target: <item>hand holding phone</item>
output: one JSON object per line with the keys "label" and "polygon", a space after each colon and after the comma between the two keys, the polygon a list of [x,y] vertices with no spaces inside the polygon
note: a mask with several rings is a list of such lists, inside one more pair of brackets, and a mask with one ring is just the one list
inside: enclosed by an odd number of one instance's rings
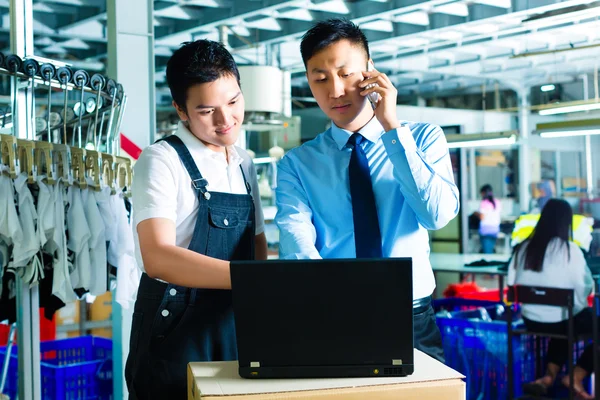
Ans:
{"label": "hand holding phone", "polygon": [[[374,93],[369,93],[367,96],[372,105],[373,109],[375,109],[380,98],[379,94],[372,92]],[[367,61],[367,72],[371,72],[374,71],[374,67],[371,61]],[[370,84],[365,87],[365,89],[368,89],[372,87],[377,86],[377,84]]]}

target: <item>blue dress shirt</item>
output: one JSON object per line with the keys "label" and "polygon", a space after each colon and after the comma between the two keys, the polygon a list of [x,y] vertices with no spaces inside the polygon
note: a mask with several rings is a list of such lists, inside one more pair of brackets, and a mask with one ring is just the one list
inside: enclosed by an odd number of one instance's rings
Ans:
{"label": "blue dress shirt", "polygon": [[[415,299],[430,296],[435,288],[435,281],[429,258],[429,239],[427,230],[441,229],[458,214],[459,206],[459,194],[453,178],[453,173],[446,140],[441,127],[426,123],[404,122],[400,128],[385,132],[375,117],[359,131],[365,138],[361,144],[368,158],[380,225],[384,257],[413,257],[413,294]],[[288,152],[278,165],[278,181],[276,193],[277,213],[275,221],[280,231],[280,257],[289,259],[356,258],[353,221],[348,172],[351,150],[347,143],[353,132],[344,130],[332,124],[331,128],[305,144]]]}

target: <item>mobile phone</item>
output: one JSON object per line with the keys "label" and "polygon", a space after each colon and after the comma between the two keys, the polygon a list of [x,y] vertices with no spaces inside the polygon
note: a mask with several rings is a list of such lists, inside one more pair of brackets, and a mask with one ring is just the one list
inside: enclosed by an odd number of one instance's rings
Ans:
{"label": "mobile phone", "polygon": [[[375,109],[379,100],[379,94],[374,92],[373,93],[369,93],[367,96],[371,104],[373,109]],[[374,67],[372,63],[373,62],[367,61],[367,72],[369,72],[374,71]],[[378,85],[376,84],[370,84],[365,87],[365,89],[367,89]]]}

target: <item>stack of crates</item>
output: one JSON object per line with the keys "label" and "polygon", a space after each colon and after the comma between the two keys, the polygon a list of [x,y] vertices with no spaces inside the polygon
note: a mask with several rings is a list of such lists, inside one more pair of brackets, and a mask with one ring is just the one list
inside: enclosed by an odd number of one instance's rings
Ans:
{"label": "stack of crates", "polygon": [[[508,343],[507,324],[504,305],[496,302],[459,299],[449,299],[436,300],[437,322],[441,332],[447,365],[465,375],[466,379],[468,400],[504,400],[508,398],[508,381],[507,348]],[[535,379],[536,353],[536,339],[531,336],[515,336],[513,340],[513,362],[515,396],[522,395],[521,384]],[[546,340],[541,340],[540,355],[545,355]],[[517,315],[512,322],[515,329],[520,327],[517,321],[521,318]]]}

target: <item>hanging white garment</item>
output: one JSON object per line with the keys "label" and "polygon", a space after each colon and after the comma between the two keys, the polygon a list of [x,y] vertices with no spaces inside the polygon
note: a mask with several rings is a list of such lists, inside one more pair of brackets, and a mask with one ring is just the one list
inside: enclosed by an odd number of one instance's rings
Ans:
{"label": "hanging white garment", "polygon": [[53,188],[53,202],[55,222],[55,229],[53,235],[53,241],[57,246],[53,266],[54,270],[52,290],[52,294],[60,299],[62,302],[67,303],[76,299],[76,296],[72,289],[70,281],[70,270],[67,253],[67,243],[66,232],[67,222],[65,212],[66,204],[66,189],[60,178]]}
{"label": "hanging white garment", "polygon": [[[108,270],[107,265],[107,251],[105,237],[105,223],[100,213],[96,199],[95,193],[92,189],[82,190],[82,197],[86,216],[91,234],[89,242],[89,248],[91,264],[91,280],[89,286],[85,287],[89,289],[90,294],[96,296],[104,293],[108,290],[107,279]],[[93,179],[89,179],[88,183],[93,183]]]}
{"label": "hanging white garment", "polygon": [[[45,249],[48,253],[52,254],[56,251],[57,246],[53,239],[55,226],[55,212],[53,203],[54,199],[53,187],[48,185],[44,182],[45,176],[38,176],[37,179],[38,188],[39,188],[37,203],[37,229],[38,239],[40,243],[40,247]],[[63,229],[63,225],[60,225],[59,229]]]}
{"label": "hanging white garment", "polygon": [[1,172],[9,170],[4,166],[0,164],[0,240],[9,246],[14,242],[21,242],[23,239],[23,234],[17,211],[15,204],[14,187],[12,179]]}
{"label": "hanging white garment", "polygon": [[89,240],[91,235],[88,223],[86,218],[82,200],[81,189],[75,186],[70,186],[67,192],[69,207],[67,213],[68,240],[67,245],[68,249],[75,253],[75,260],[70,274],[71,286],[73,289],[88,288],[84,285],[89,283],[91,279],[89,245]]}
{"label": "hanging white garment", "polygon": [[99,210],[101,215],[104,222],[105,234],[105,239],[107,247],[108,248],[110,242],[116,241],[117,224],[115,222],[115,214],[113,208],[111,204],[111,191],[110,187],[106,186],[99,191],[94,193]]}
{"label": "hanging white garment", "polygon": [[22,240],[14,242],[13,257],[13,264],[14,268],[25,267],[31,262],[33,256],[39,251],[40,247],[35,228],[37,219],[37,214],[34,205],[33,197],[27,185],[27,174],[21,173],[14,181],[15,189],[17,193],[17,199],[19,219],[23,233]]}
{"label": "hanging white garment", "polygon": [[116,215],[118,246],[110,246],[108,250],[113,250],[112,256],[116,258],[116,263],[114,264],[117,268],[117,284],[116,288],[115,299],[123,308],[128,309],[135,301],[141,277],[141,271],[138,267],[136,261],[132,228],[128,219],[126,210],[122,196],[121,191],[117,191],[119,192],[111,197],[111,202]]}

